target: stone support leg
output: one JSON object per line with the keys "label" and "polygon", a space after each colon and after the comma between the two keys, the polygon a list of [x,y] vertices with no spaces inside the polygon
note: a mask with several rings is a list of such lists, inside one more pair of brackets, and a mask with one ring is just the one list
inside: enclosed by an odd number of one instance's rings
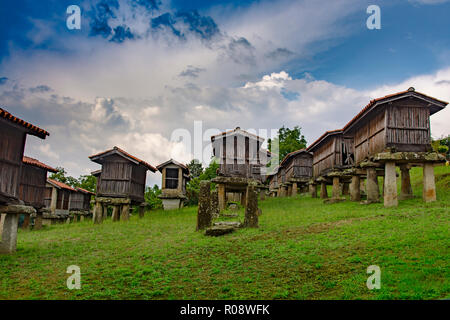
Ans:
{"label": "stone support leg", "polygon": [[391,161],[385,163],[385,167],[384,188],[384,206],[389,207],[398,206],[397,192],[396,173],[396,169],[395,162]]}
{"label": "stone support leg", "polygon": [[328,198],[328,194],[327,189],[326,182],[321,182],[321,189],[320,198],[322,199],[326,199]]}
{"label": "stone support leg", "polygon": [[372,203],[379,202],[379,188],[377,176],[375,168],[368,167],[367,170],[366,190],[367,194],[367,203]]}
{"label": "stone support leg", "polygon": [[19,214],[9,213],[4,216],[2,235],[1,233],[0,254],[8,254],[16,252],[17,238],[17,233],[19,217]]}
{"label": "stone support leg", "polygon": [[402,165],[401,167],[400,165],[401,177],[401,185],[400,200],[402,200],[406,199],[413,198],[413,193],[411,185],[410,176],[410,168],[406,165]]}
{"label": "stone support leg", "polygon": [[360,190],[360,178],[358,175],[354,175],[353,177],[352,175],[352,180],[349,187],[350,187],[350,200],[353,201],[360,201],[361,197]]}
{"label": "stone support leg", "polygon": [[434,168],[433,164],[429,163],[425,163],[423,166],[423,199],[425,202],[429,202],[436,201],[436,192],[435,181]]}

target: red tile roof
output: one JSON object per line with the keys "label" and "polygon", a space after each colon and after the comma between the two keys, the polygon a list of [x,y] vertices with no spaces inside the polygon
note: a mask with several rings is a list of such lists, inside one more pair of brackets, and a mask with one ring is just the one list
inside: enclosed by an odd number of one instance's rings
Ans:
{"label": "red tile roof", "polygon": [[92,192],[82,188],[78,187],[76,187],[76,190],[81,192],[84,193],[94,195],[96,194]]}
{"label": "red tile roof", "polygon": [[280,166],[283,166],[284,163],[288,161],[289,158],[295,155],[299,154],[303,152],[310,153],[305,149],[307,148],[302,148],[302,149],[294,151],[286,155],[280,164]]}
{"label": "red tile roof", "polygon": [[48,182],[53,185],[59,188],[65,189],[67,190],[76,192],[76,190],[70,186],[66,184],[50,178],[48,178],[47,181]]}
{"label": "red tile roof", "polygon": [[94,158],[97,158],[102,156],[115,150],[127,157],[128,157],[136,161],[142,165],[148,168],[150,171],[155,172],[157,171],[157,169],[148,163],[128,153],[120,148],[119,148],[115,146],[113,148],[106,151],[93,155],[89,156],[89,158],[93,161],[95,161]]}
{"label": "red tile roof", "polygon": [[316,146],[320,142],[327,137],[333,135],[340,133],[344,132],[343,131],[342,129],[339,129],[335,130],[327,131],[322,135],[314,142],[308,147],[307,148],[306,150],[309,151]]}
{"label": "red tile roof", "polygon": [[189,168],[185,165],[179,162],[172,159],[171,159],[167,161],[158,165],[156,168],[157,168],[160,172],[162,168],[171,163],[172,163],[176,165],[181,167],[189,172]]}
{"label": "red tile roof", "polygon": [[19,125],[28,129],[30,134],[37,136],[43,139],[50,135],[48,132],[40,128],[25,121],[14,116],[10,113],[4,109],[0,108],[0,118],[3,118]]}
{"label": "red tile roof", "polygon": [[23,163],[24,163],[38,167],[54,173],[58,172],[57,170],[41,162],[36,159],[25,156],[23,156]]}

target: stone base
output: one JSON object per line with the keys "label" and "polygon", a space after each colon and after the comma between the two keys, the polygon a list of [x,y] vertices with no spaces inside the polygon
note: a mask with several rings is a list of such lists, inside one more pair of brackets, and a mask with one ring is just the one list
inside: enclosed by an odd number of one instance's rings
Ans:
{"label": "stone base", "polygon": [[163,207],[164,210],[172,210],[179,209],[182,207],[182,203],[183,199],[176,198],[174,199],[162,199]]}
{"label": "stone base", "polygon": [[235,227],[229,226],[216,226],[206,229],[205,234],[207,236],[221,236],[226,234],[231,233],[235,231]]}

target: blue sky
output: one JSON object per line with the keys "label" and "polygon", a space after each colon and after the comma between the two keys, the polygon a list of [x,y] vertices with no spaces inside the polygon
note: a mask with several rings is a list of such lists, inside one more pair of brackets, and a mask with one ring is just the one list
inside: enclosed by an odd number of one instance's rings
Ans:
{"label": "blue sky", "polygon": [[[417,90],[444,100],[450,100],[450,1],[437,0],[353,1],[202,1],[124,0],[42,1],[18,0],[0,3],[0,104],[13,113],[49,130],[52,135],[44,142],[30,138],[26,149],[27,153],[55,166],[62,165],[73,175],[85,174],[98,168],[87,159],[88,154],[118,145],[156,165],[170,157],[186,162],[195,155],[186,144],[172,140],[175,129],[184,129],[193,134],[193,121],[203,121],[203,129],[223,130],[233,128],[276,129],[283,125],[300,125],[309,143],[325,131],[340,128],[371,99],[415,86]],[[74,4],[82,8],[82,30],[67,30],[65,8]],[[368,30],[366,26],[366,9],[371,3],[381,7],[381,30]],[[432,121],[432,134],[437,137],[448,133],[449,113],[447,109]]]}

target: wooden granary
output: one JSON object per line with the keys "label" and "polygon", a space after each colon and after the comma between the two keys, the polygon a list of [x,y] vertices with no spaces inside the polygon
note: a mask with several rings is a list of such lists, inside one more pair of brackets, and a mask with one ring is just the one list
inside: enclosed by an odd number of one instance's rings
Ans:
{"label": "wooden granary", "polygon": [[[132,155],[117,147],[111,149],[89,157],[92,161],[102,165],[101,171],[96,173],[97,180],[96,206],[94,209],[94,222],[100,223],[106,215],[108,205],[113,206],[113,221],[119,220],[119,209],[121,220],[128,220],[130,205],[140,205],[144,203],[145,184],[147,171],[156,172],[157,169],[148,163]],[[141,207],[141,213],[143,214],[143,207]]]}
{"label": "wooden granary", "polygon": [[[37,212],[35,219],[34,229],[40,229],[42,225],[42,217],[45,205],[45,201],[47,177],[48,172],[56,173],[57,170],[35,159],[25,156],[23,158],[23,164],[19,194],[20,199],[27,205],[34,207]],[[26,215],[22,227],[25,228],[29,228],[30,215]]]}
{"label": "wooden granary", "polygon": [[171,159],[157,166],[157,169],[161,172],[162,176],[162,192],[159,196],[162,200],[164,210],[168,210],[177,209],[183,207],[183,203],[186,198],[186,185],[190,178],[189,168],[185,165],[172,159]]}
{"label": "wooden granary", "polygon": [[265,139],[237,127],[233,130],[227,131],[211,137],[213,155],[219,162],[218,176],[211,181],[218,185],[219,211],[225,209],[227,201],[227,194],[240,193],[241,205],[246,206],[246,193],[249,182],[254,182],[258,184],[260,192],[265,192],[266,187],[263,184],[266,178],[266,165],[271,161],[271,153],[261,147]]}
{"label": "wooden granary", "polygon": [[284,158],[280,164],[278,171],[279,173],[280,183],[279,187],[281,188],[280,193],[283,196],[287,195],[290,196],[295,196],[297,193],[299,188],[305,189],[312,176],[312,170],[313,154],[305,149],[301,149],[290,153]]}
{"label": "wooden granary", "polygon": [[47,180],[45,198],[46,207],[50,210],[50,214],[44,216],[44,225],[46,225],[67,220],[69,218],[70,202],[72,193],[76,192],[76,189],[62,182],[49,178]]}
{"label": "wooden granary", "polygon": [[20,214],[33,214],[37,211],[31,206],[27,206],[20,199],[20,189],[23,167],[23,158],[27,134],[34,135],[44,140],[50,133],[17,117],[0,107],[0,211],[3,226],[2,237],[0,244],[0,253],[10,253],[15,251],[17,239],[17,227]]}
{"label": "wooden granary", "polygon": [[75,187],[75,191],[71,192],[69,208],[69,211],[72,221],[82,220],[86,217],[90,215],[90,208],[91,200],[95,195],[95,193],[89,191],[79,187]]}

